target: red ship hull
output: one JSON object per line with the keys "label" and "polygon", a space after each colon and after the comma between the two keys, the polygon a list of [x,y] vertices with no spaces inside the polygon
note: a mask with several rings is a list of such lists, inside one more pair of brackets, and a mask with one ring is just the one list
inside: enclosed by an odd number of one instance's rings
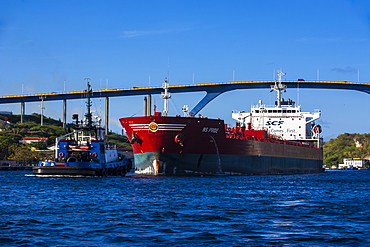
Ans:
{"label": "red ship hull", "polygon": [[283,174],[316,173],[322,172],[323,158],[322,149],[293,143],[269,139],[264,131],[253,131],[237,130],[233,132],[226,128],[223,120],[201,118],[183,117],[145,116],[143,117],[135,117],[121,118],[120,121],[130,140],[133,148],[136,172],[140,174],[157,175],[161,174],[168,175],[203,174]]}

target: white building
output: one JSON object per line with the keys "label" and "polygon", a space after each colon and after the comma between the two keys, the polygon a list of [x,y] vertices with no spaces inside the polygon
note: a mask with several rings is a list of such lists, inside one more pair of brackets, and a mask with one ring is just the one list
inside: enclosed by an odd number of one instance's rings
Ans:
{"label": "white building", "polygon": [[344,162],[344,164],[339,164],[339,169],[355,169],[364,168],[364,165],[367,160],[362,159],[358,158],[347,158],[343,160]]}

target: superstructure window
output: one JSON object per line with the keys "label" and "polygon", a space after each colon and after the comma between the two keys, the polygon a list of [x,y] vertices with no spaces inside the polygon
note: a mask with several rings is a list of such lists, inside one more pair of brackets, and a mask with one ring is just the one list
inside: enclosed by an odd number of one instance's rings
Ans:
{"label": "superstructure window", "polygon": [[255,113],[259,113],[259,110],[255,110]]}

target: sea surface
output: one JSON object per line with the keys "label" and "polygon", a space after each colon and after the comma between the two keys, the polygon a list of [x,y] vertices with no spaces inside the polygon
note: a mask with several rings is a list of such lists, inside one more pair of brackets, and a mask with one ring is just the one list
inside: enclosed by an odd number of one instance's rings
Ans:
{"label": "sea surface", "polygon": [[0,207],[0,246],[370,246],[370,171],[327,171],[321,174],[299,175],[187,177],[163,177],[137,176],[98,178],[45,178],[26,176],[31,171],[0,171],[1,202]]}

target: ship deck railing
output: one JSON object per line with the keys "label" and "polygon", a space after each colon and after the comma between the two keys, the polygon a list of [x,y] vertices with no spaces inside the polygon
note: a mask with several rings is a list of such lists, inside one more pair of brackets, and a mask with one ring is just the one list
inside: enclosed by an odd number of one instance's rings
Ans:
{"label": "ship deck railing", "polygon": [[[305,144],[300,141],[297,141],[285,140],[280,137],[274,135],[266,134],[264,138],[257,137],[252,135],[249,135],[245,133],[245,128],[235,127],[225,127],[225,132],[226,138],[232,139],[249,140],[259,141],[272,143],[283,144],[298,146],[313,148],[320,149],[320,148],[313,145],[311,145]],[[314,141],[316,140],[311,140]]]}

